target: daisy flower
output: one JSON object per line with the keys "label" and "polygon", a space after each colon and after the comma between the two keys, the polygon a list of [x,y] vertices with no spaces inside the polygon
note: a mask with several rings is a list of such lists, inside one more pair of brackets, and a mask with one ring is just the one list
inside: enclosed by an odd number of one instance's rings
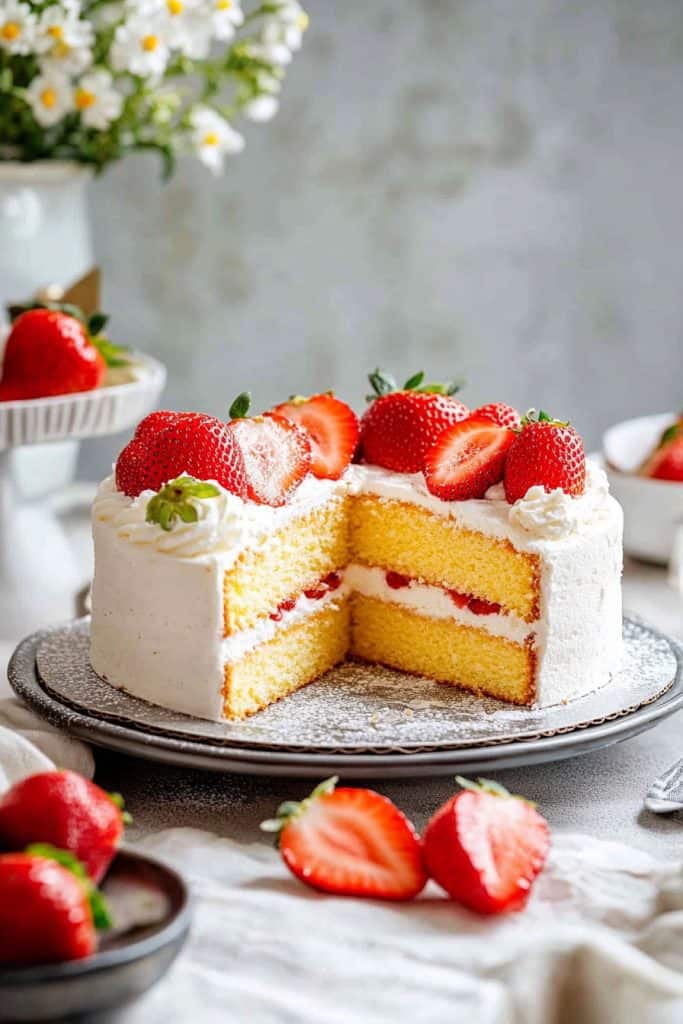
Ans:
{"label": "daisy flower", "polygon": [[126,71],[144,78],[158,78],[162,76],[169,60],[169,46],[164,31],[157,18],[141,15],[133,15],[131,19],[119,26],[116,30],[110,53],[111,66],[117,71]]}
{"label": "daisy flower", "polygon": [[245,104],[243,111],[244,115],[250,120],[257,122],[265,122],[271,120],[275,115],[280,107],[278,101],[273,95],[259,95]]}
{"label": "daisy flower", "polygon": [[14,0],[8,0],[0,5],[0,47],[12,54],[24,55],[33,51],[36,19],[28,5]]}
{"label": "daisy flower", "polygon": [[214,111],[204,107],[198,107],[191,113],[191,135],[192,147],[201,161],[217,176],[222,170],[225,156],[238,153],[244,148],[244,139],[229,123]]}
{"label": "daisy flower", "polygon": [[123,98],[113,85],[111,74],[105,69],[98,68],[83,76],[76,85],[73,94],[73,102],[75,107],[80,113],[82,122],[86,127],[104,131],[110,123],[118,118],[122,110]]}
{"label": "daisy flower", "polygon": [[26,98],[32,109],[36,121],[43,127],[49,127],[55,125],[68,113],[74,110],[71,82],[68,77],[59,71],[48,71],[35,77],[26,91]]}
{"label": "daisy flower", "polygon": [[89,21],[81,20],[79,6],[70,3],[52,5],[45,9],[39,18],[36,35],[36,49],[42,56],[42,69],[60,70],[67,74],[79,74],[92,64],[92,47],[94,40],[94,29]]}
{"label": "daisy flower", "polygon": [[212,25],[214,37],[222,41],[229,41],[234,37],[236,28],[240,27],[244,21],[244,15],[238,0],[210,0],[212,9]]}

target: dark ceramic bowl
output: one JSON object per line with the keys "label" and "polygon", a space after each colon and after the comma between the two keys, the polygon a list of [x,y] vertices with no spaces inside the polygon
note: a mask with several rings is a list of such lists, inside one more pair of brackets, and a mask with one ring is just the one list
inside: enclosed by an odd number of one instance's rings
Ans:
{"label": "dark ceramic bowl", "polygon": [[112,862],[102,887],[118,925],[114,930],[103,934],[97,954],[83,960],[18,968],[0,969],[0,1021],[44,1021],[114,1009],[138,997],[158,981],[168,969],[184,944],[190,926],[190,904],[187,886],[178,874],[159,862],[128,850],[121,850]]}

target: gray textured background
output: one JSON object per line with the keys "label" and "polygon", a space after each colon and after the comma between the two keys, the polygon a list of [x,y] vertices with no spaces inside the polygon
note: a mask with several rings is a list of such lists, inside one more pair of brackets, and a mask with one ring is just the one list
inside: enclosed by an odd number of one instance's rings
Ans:
{"label": "gray textured background", "polygon": [[[225,178],[215,181],[201,167],[187,162],[164,188],[151,158],[129,159],[92,187],[97,254],[104,267],[106,300],[117,335],[161,357],[171,370],[165,405],[225,413],[233,395],[250,387],[260,408],[287,394],[334,386],[361,407],[366,371],[378,362],[405,374],[423,366],[433,375],[463,372],[470,378],[466,401],[504,399],[523,407],[538,404],[573,420],[593,444],[607,424],[625,416],[682,405],[683,266],[681,184],[683,145],[683,3],[679,0],[420,0],[308,0],[312,28],[288,75],[281,114],[268,126],[248,127],[246,152],[228,163]],[[121,439],[86,445],[82,472],[100,477]]]}

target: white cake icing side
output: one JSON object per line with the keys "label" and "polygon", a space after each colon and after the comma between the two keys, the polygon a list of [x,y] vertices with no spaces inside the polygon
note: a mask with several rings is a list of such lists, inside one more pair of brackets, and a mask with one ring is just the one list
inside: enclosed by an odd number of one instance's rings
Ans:
{"label": "white cake icing side", "polygon": [[537,623],[527,624],[509,614],[478,616],[466,609],[458,609],[443,590],[418,583],[396,592],[389,588],[381,570],[350,567],[342,594],[334,591],[330,601],[353,589],[409,606],[419,614],[451,618],[521,643],[532,634],[537,656],[537,703],[545,707],[603,686],[618,663],[621,646],[621,508],[609,495],[602,471],[588,465],[586,494],[578,498],[534,488],[512,507],[504,498],[501,485],[491,489],[484,500],[444,502],[429,493],[421,475],[398,474],[375,466],[352,466],[340,482],[305,479],[291,503],[278,509],[245,502],[220,488],[218,498],[195,499],[198,523],[176,523],[170,532],[144,520],[149,491],[132,500],[117,491],[111,477],[102,484],[92,508],[96,566],[93,588],[92,662],[97,673],[144,699],[203,718],[221,719],[224,665],[322,605],[304,598],[277,623],[267,618],[252,630],[227,639],[223,637],[222,578],[244,548],[257,546],[273,530],[348,491],[418,505],[461,526],[509,541],[518,549],[538,554],[541,563],[540,614]]}

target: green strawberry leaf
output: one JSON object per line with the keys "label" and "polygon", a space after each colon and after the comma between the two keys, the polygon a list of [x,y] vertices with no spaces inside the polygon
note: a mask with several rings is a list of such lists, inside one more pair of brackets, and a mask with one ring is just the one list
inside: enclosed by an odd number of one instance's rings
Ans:
{"label": "green strawberry leaf", "polygon": [[96,312],[89,317],[87,324],[89,333],[93,336],[100,335],[109,320],[109,316],[101,312]]}
{"label": "green strawberry leaf", "polygon": [[368,379],[375,393],[366,397],[368,401],[372,401],[376,398],[393,392],[397,390],[397,384],[395,378],[390,374],[378,368],[373,372],[368,375]]}
{"label": "green strawberry leaf", "polygon": [[251,396],[250,392],[242,392],[233,401],[229,409],[229,415],[230,419],[240,419],[246,417],[250,407],[251,401]]}
{"label": "green strawberry leaf", "polygon": [[308,797],[301,801],[285,801],[278,807],[275,818],[267,819],[261,822],[260,829],[265,832],[279,834],[289,822],[295,819],[305,812],[316,799],[322,796],[333,792],[339,780],[339,776],[334,776],[322,781],[316,786]]}
{"label": "green strawberry leaf", "polygon": [[69,851],[58,848],[46,843],[35,843],[28,846],[25,851],[28,854],[39,856],[55,861],[68,870],[81,882],[89,902],[94,925],[97,930],[104,930],[113,927],[113,921],[105,897],[93,882],[82,862]]}
{"label": "green strawberry leaf", "polygon": [[198,520],[197,510],[190,499],[202,499],[218,497],[220,492],[216,486],[206,481],[201,481],[189,476],[181,476],[166,484],[148,503],[146,509],[146,522],[159,524],[163,530],[170,531],[177,518],[186,523],[192,523]]}
{"label": "green strawberry leaf", "polygon": [[92,343],[98,350],[104,359],[106,364],[110,368],[117,368],[127,366],[130,362],[130,358],[127,347],[113,343],[102,336],[95,335],[90,338]]}
{"label": "green strawberry leaf", "polygon": [[408,379],[403,386],[403,390],[417,390],[423,382],[425,375],[423,371],[419,371]]}
{"label": "green strawberry leaf", "polygon": [[133,821],[133,817],[125,808],[125,802],[122,794],[115,792],[111,792],[107,794],[112,803],[121,811],[121,819],[124,825],[130,825]]}

